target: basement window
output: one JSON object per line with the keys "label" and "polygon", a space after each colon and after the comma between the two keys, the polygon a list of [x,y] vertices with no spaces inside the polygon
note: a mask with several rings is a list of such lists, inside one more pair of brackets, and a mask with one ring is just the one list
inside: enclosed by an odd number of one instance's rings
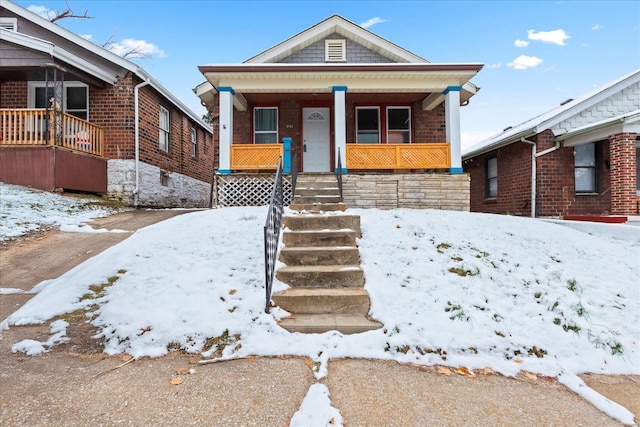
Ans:
{"label": "basement window", "polygon": [[346,62],[346,40],[342,39],[329,39],[325,41],[325,62]]}

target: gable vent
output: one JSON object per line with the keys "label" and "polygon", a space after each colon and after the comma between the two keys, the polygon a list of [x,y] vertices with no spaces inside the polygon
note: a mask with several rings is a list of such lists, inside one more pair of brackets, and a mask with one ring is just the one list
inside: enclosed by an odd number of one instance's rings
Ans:
{"label": "gable vent", "polygon": [[0,18],[0,28],[6,30],[14,32],[17,32],[17,18],[13,18],[4,17]]}
{"label": "gable vent", "polygon": [[325,40],[325,62],[342,62],[346,61],[346,41],[343,39],[332,39],[328,40]]}

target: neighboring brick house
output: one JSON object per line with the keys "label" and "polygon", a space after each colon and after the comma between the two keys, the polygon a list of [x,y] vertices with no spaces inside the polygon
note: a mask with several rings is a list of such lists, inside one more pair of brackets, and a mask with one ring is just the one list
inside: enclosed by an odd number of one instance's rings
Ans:
{"label": "neighboring brick house", "polygon": [[638,158],[640,150],[640,69],[631,73],[577,99],[568,101],[554,109],[517,126],[507,128],[501,133],[470,148],[463,153],[463,167],[471,176],[471,211],[539,217],[565,217],[591,215],[639,215],[640,188],[638,168]]}
{"label": "neighboring brick house", "polygon": [[220,145],[218,184],[238,187],[243,195],[248,192],[240,180],[256,180],[255,176],[245,177],[242,173],[272,171],[283,152],[283,140],[290,142],[299,170],[305,173],[334,171],[340,165],[344,173],[345,199],[350,206],[407,207],[426,207],[468,210],[468,176],[462,173],[460,149],[460,110],[479,90],[470,81],[484,65],[475,63],[431,63],[336,14],[322,21],[240,64],[203,65],[198,67],[207,80],[195,89],[199,97],[219,118],[219,128],[213,137]]}
{"label": "neighboring brick house", "polygon": [[134,206],[181,207],[208,207],[216,152],[210,126],[181,102],[141,67],[13,3],[3,1],[0,13],[0,182],[25,185],[51,191],[57,189],[104,194]]}

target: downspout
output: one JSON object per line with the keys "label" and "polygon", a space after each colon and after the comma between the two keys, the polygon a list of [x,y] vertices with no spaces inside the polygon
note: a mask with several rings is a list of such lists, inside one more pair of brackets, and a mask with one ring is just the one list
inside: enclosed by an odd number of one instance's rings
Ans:
{"label": "downspout", "polygon": [[537,154],[537,143],[533,141],[528,140],[524,137],[521,137],[519,141],[532,145],[532,156],[531,199],[531,217],[535,218],[536,207],[537,179],[537,164],[536,160],[538,156],[539,157],[555,151],[560,148],[560,141],[555,141],[555,146],[547,149]]}
{"label": "downspout", "polygon": [[133,192],[134,202],[134,208],[138,208],[139,181],[139,89],[142,87],[150,84],[150,82],[147,78],[147,80],[142,82],[135,86],[134,91],[134,99],[135,111],[134,115],[135,125],[135,188]]}

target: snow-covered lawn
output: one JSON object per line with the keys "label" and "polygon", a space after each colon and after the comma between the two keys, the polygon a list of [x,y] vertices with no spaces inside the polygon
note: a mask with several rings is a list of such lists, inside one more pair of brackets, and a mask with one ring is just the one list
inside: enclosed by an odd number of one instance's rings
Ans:
{"label": "snow-covered lawn", "polygon": [[[94,218],[108,216],[121,210],[95,196],[85,196],[71,197],[18,186],[5,184],[0,182],[0,242],[10,240],[24,235],[28,233],[50,228],[55,226],[68,227],[70,231],[87,221]],[[85,231],[90,231],[90,227]]]}
{"label": "snow-covered lawn", "polygon": [[[9,325],[49,322],[57,316],[83,309],[109,354],[127,353],[137,357],[156,357],[178,348],[207,357],[236,358],[252,355],[300,355],[313,359],[317,378],[326,375],[327,360],[339,357],[391,359],[418,364],[441,365],[472,369],[488,368],[512,376],[521,370],[556,377],[578,392],[585,389],[576,374],[585,372],[640,375],[640,226],[595,224],[591,234],[589,225],[551,222],[527,218],[432,210],[348,210],[361,216],[363,236],[358,243],[372,305],[370,315],[383,323],[385,328],[356,335],[289,333],[277,325],[277,319],[289,314],[278,309],[264,313],[263,228],[267,207],[222,208],[186,214],[140,230],[121,243],[82,264],[58,278],[37,285],[37,295],[8,319]],[[54,323],[50,343],[16,343],[15,351],[33,352],[62,341],[65,324]],[[585,396],[615,417],[628,423],[630,413],[605,403],[603,398]],[[23,213],[12,205],[10,215],[17,218]],[[325,390],[313,390],[321,401]],[[276,282],[274,292],[287,286]]]}

